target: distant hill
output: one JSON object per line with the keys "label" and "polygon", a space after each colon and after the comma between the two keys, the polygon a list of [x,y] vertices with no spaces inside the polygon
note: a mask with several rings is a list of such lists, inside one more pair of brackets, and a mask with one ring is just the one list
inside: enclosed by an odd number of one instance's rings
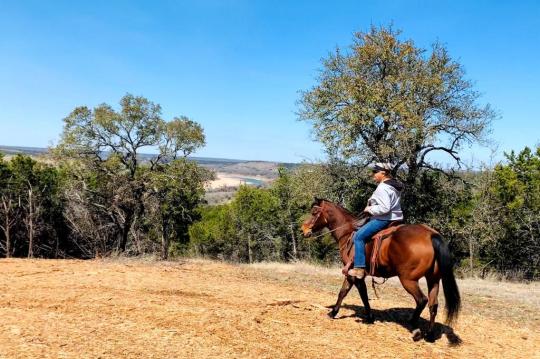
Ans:
{"label": "distant hill", "polygon": [[44,148],[31,147],[27,147],[5,146],[0,146],[0,153],[7,155],[25,154],[31,156],[36,156],[45,154],[48,150]]}
{"label": "distant hill", "polygon": [[[268,178],[277,178],[277,170],[280,165],[290,168],[297,166],[297,164],[291,163],[284,163],[261,161],[255,161],[219,158],[197,157],[190,157],[190,159],[195,161],[205,167],[213,169],[218,172],[237,175],[248,176],[262,176]],[[46,154],[48,150],[45,148],[16,146],[4,146],[0,145],[0,153],[10,156],[21,154],[38,157]],[[139,154],[142,161],[147,161],[154,157],[154,154]]]}

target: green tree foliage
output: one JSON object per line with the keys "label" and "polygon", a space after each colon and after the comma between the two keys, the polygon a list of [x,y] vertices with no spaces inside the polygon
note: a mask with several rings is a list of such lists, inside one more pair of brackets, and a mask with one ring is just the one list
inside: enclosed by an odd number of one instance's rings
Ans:
{"label": "green tree foliage", "polygon": [[198,219],[197,207],[203,203],[204,189],[204,184],[214,178],[214,174],[208,170],[202,168],[195,163],[182,158],[175,160],[166,166],[160,166],[147,173],[147,185],[149,189],[146,204],[150,211],[149,219],[156,228],[156,232],[161,236],[161,258],[167,260],[171,242],[179,249],[186,247],[189,241],[188,226]]}
{"label": "green tree foliage", "polygon": [[331,199],[339,203],[343,198],[342,188],[349,188],[338,181],[342,177],[334,176],[337,172],[332,164],[328,165],[304,164],[290,171],[282,166],[279,170],[279,178],[272,183],[271,190],[279,200],[280,205],[277,213],[280,223],[281,235],[284,240],[284,244],[282,256],[283,260],[298,259],[308,259],[323,262],[333,261],[336,257],[335,244],[330,235],[307,239],[303,238],[300,230],[300,226],[310,209],[315,197]]}
{"label": "green tree foliage", "polygon": [[534,151],[527,148],[517,154],[513,152],[506,155],[508,163],[496,166],[494,173],[494,183],[491,189],[493,196],[493,216],[498,219],[502,226],[500,236],[497,241],[492,242],[488,254],[495,262],[497,267],[504,270],[512,269],[524,273],[527,278],[534,278],[540,276],[540,146]]}
{"label": "green tree foliage", "polygon": [[0,154],[0,197],[1,203],[0,212],[2,217],[0,227],[2,229],[3,239],[1,243],[1,249],[5,256],[9,258],[13,252],[12,247],[12,228],[16,221],[16,217],[15,213],[18,208],[17,194],[12,190],[12,173],[9,167],[9,164],[5,162],[2,154]]}
{"label": "green tree foliage", "polygon": [[[364,169],[371,163],[377,161],[394,163],[394,174],[405,182],[407,188],[404,199],[406,216],[425,220],[430,216],[430,207],[419,208],[426,201],[419,201],[418,197],[425,197],[425,189],[432,186],[435,177],[425,172],[440,172],[451,177],[451,171],[434,162],[432,154],[445,153],[451,162],[460,165],[459,150],[465,145],[484,141],[491,121],[496,115],[489,105],[479,105],[479,94],[465,77],[463,67],[451,58],[444,46],[436,43],[427,51],[416,46],[412,40],[402,40],[400,32],[388,27],[373,28],[367,33],[360,32],[355,34],[352,45],[346,52],[338,49],[325,60],[317,83],[312,89],[303,92],[300,102],[299,119],[312,123],[315,137],[325,146],[336,185],[342,186],[339,191],[345,197],[339,202],[357,210],[363,208],[365,196],[370,190],[362,189],[359,196],[353,198],[360,188],[372,186]],[[438,202],[430,199],[426,202]]]}
{"label": "green tree foliage", "polygon": [[270,251],[275,248],[275,240],[279,240],[276,227],[279,223],[273,212],[277,208],[278,200],[268,190],[250,187],[246,185],[240,187],[232,202],[227,204],[207,207],[201,210],[201,220],[192,225],[189,230],[192,251],[196,254],[211,257],[251,263],[257,260],[271,259]]}
{"label": "green tree foliage", "polygon": [[201,219],[192,225],[189,230],[191,247],[194,254],[237,261],[252,262],[272,260],[286,261],[300,259],[327,262],[336,259],[335,243],[329,235],[311,239],[303,238],[299,227],[308,212],[315,196],[321,196],[330,194],[328,186],[331,180],[324,167],[312,165],[303,165],[293,170],[289,170],[284,167],[279,168],[279,175],[269,188],[258,188],[250,186],[241,186],[231,203],[206,207],[201,210]]}
{"label": "green tree foliage", "polygon": [[232,209],[235,216],[237,227],[239,234],[245,241],[245,251],[243,256],[251,263],[265,259],[279,259],[278,255],[274,258],[274,253],[281,253],[283,244],[282,239],[279,235],[279,220],[276,215],[279,207],[279,200],[270,191],[243,185],[239,189],[232,204]]}
{"label": "green tree foliage", "polygon": [[202,211],[202,220],[190,227],[191,244],[194,252],[207,256],[218,257],[252,263],[264,260],[284,260],[287,237],[283,236],[284,230],[281,213],[280,200],[272,190],[243,185],[239,189],[231,203],[214,207],[209,207]]}
{"label": "green tree foliage", "polygon": [[431,168],[435,166],[428,161],[427,155],[432,152],[442,151],[447,153],[458,162],[457,151],[463,144],[481,140],[494,114],[489,105],[481,107],[477,103],[480,94],[473,90],[471,82],[465,79],[462,66],[450,58],[446,49],[441,44],[434,44],[429,53],[415,46],[413,40],[400,40],[400,32],[387,28],[373,28],[367,33],[356,33],[349,52],[344,53],[339,49],[326,60],[317,85],[302,95],[300,117],[313,123],[316,137],[323,143],[331,154],[366,165],[375,160],[396,163],[396,168],[405,163],[413,176],[421,168]]}
{"label": "green tree foliage", "polygon": [[298,220],[305,212],[306,206],[302,206],[302,199],[297,197],[295,193],[291,176],[289,172],[285,167],[281,166],[278,170],[279,177],[273,184],[271,192],[278,200],[278,210],[276,214],[279,216],[281,234],[283,241],[281,257],[285,258],[289,257],[295,260],[299,255],[299,240],[298,229],[299,225]]}
{"label": "green tree foliage", "polygon": [[59,175],[57,169],[48,165],[38,162],[27,156],[17,155],[11,161],[5,162],[0,156],[0,226],[2,233],[0,244],[0,249],[6,257],[15,256],[25,256],[32,257],[36,256],[55,257],[61,255],[61,242],[65,225],[62,220],[62,203],[59,196]]}
{"label": "green tree foliage", "polygon": [[236,261],[243,260],[241,254],[245,252],[242,242],[238,235],[236,222],[231,204],[223,204],[219,205],[202,207],[199,209],[200,219],[190,226],[189,230],[190,242],[190,246],[194,255],[199,256]]}
{"label": "green tree foliage", "polygon": [[462,259],[461,271],[482,275],[487,271],[494,268],[492,259],[487,255],[487,250],[499,239],[502,232],[498,216],[498,202],[493,193],[494,179],[494,173],[493,168],[481,168],[480,171],[463,174],[469,184],[464,186],[452,192],[460,195],[450,200],[458,203],[451,206],[452,211],[446,211],[447,215],[438,219],[447,222],[440,227],[445,229],[453,240],[451,244],[455,255],[458,259]]}
{"label": "green tree foliage", "polygon": [[[175,216],[176,206],[191,209],[201,196],[202,183],[209,178],[204,171],[196,175],[193,166],[178,160],[185,159],[194,151],[204,145],[205,139],[202,126],[185,117],[178,117],[167,122],[161,118],[161,107],[145,98],[128,94],[121,99],[119,111],[104,103],[93,109],[78,106],[64,121],[64,129],[59,143],[54,152],[68,178],[65,188],[65,196],[70,208],[66,213],[73,232],[79,237],[79,246],[90,256],[107,253],[114,248],[123,253],[128,247],[130,238],[137,242],[131,247],[136,253],[144,249],[139,240],[141,234],[144,238],[149,229],[145,205],[145,200],[152,195],[156,198],[161,227],[159,236],[166,238],[174,234],[181,237],[179,223]],[[153,150],[157,148],[159,152],[147,162],[142,160],[141,153],[144,149]],[[160,180],[160,176],[172,176],[176,179],[170,183]],[[174,203],[171,199],[175,194],[180,195]],[[182,212],[184,220],[190,216]],[[175,185],[187,187],[179,189]]]}

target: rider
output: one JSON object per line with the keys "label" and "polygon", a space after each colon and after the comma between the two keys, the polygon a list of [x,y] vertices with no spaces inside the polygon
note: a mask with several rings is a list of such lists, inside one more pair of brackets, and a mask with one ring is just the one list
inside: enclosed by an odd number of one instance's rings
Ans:
{"label": "rider", "polygon": [[387,227],[391,222],[403,220],[403,215],[400,204],[401,192],[403,188],[403,184],[392,177],[391,173],[392,165],[388,163],[376,163],[372,170],[373,178],[378,184],[377,188],[368,201],[368,206],[363,210],[371,216],[370,220],[356,231],[353,238],[355,251],[354,260],[354,268],[348,271],[348,275],[357,277],[361,279],[365,277],[365,269],[366,265],[365,252],[365,243],[374,235],[381,230]]}

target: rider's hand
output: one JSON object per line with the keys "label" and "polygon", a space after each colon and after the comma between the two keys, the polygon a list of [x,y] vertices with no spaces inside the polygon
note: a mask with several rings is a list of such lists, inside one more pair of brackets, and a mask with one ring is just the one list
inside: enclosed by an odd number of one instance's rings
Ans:
{"label": "rider's hand", "polygon": [[366,206],[364,210],[365,213],[371,213],[369,211],[371,208],[371,206]]}

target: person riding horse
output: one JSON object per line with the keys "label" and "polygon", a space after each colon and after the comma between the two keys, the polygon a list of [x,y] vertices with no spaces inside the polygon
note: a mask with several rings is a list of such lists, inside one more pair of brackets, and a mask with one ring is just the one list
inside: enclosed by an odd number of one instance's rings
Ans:
{"label": "person riding horse", "polygon": [[400,202],[401,198],[401,192],[404,187],[402,183],[392,177],[391,173],[392,165],[388,163],[376,163],[372,169],[374,181],[379,184],[370,198],[364,212],[371,216],[370,220],[356,231],[353,238],[355,250],[354,259],[354,268],[348,270],[348,275],[356,277],[360,279],[364,278],[366,274],[365,268],[366,266],[365,243],[371,239],[375,234],[387,227],[393,222],[398,221],[403,221],[403,215]]}
{"label": "person riding horse", "polygon": [[[435,320],[438,308],[438,296],[441,280],[444,291],[446,316],[446,323],[450,325],[457,319],[461,306],[461,299],[454,272],[454,261],[448,245],[438,231],[422,223],[397,226],[387,230],[377,246],[375,241],[365,242],[385,226],[392,225],[391,221],[403,218],[400,203],[400,196],[403,186],[390,176],[391,165],[378,163],[373,170],[375,179],[379,184],[364,211],[372,215],[372,219],[355,233],[354,238],[355,243],[351,243],[354,231],[358,228],[360,218],[341,206],[328,200],[316,198],[311,207],[311,214],[301,225],[303,235],[307,238],[326,228],[335,240],[338,247],[345,277],[336,302],[328,315],[332,318],[336,317],[345,298],[353,286],[357,287],[364,306],[366,323],[372,323],[375,319],[370,307],[365,279],[365,259],[366,255],[373,259],[369,266],[373,276],[384,278],[398,277],[403,287],[415,300],[416,306],[410,320],[414,340],[419,340],[423,335],[419,327],[419,318],[424,309],[428,304],[430,317],[428,329],[425,335],[426,340],[431,341],[435,340]],[[426,278],[428,297],[424,294],[418,283],[421,278]],[[356,268],[350,269],[353,263]]]}

